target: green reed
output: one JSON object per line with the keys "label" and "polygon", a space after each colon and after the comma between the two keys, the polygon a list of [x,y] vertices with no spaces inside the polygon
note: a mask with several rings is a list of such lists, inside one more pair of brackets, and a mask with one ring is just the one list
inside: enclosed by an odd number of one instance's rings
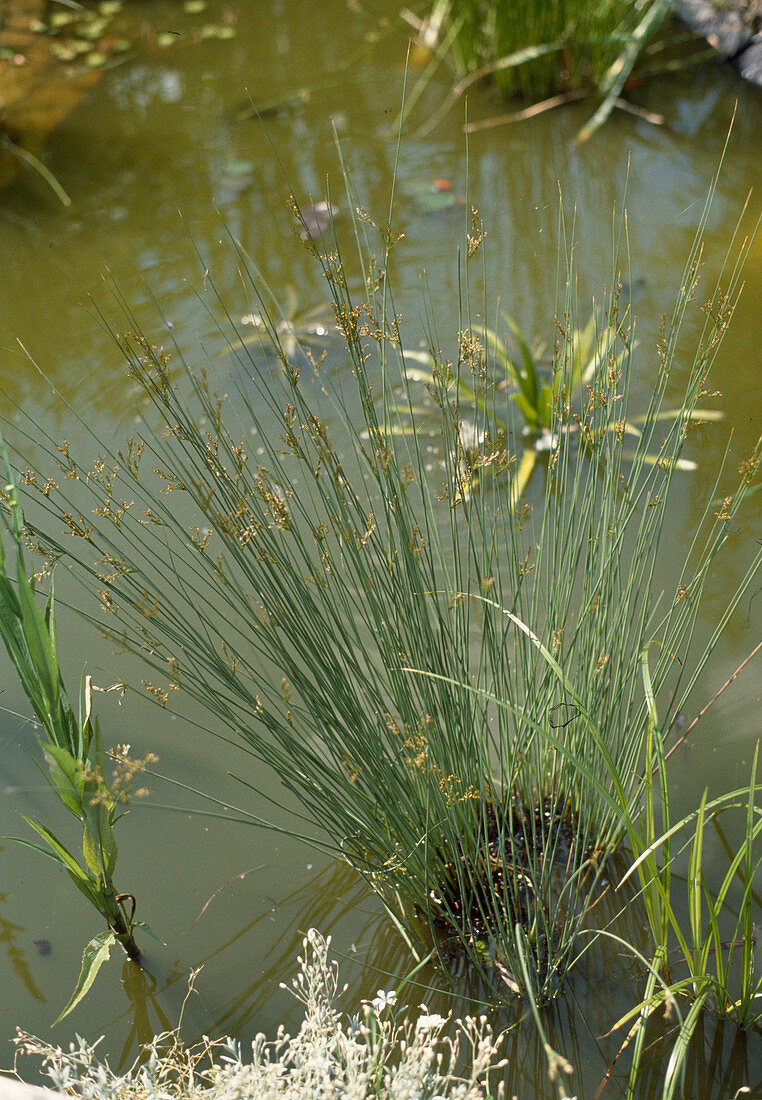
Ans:
{"label": "green reed", "polygon": [[618,54],[633,22],[634,4],[629,0],[565,0],[561,4],[548,0],[533,0],[520,4],[507,4],[478,0],[453,0],[448,18],[461,24],[452,48],[463,72],[491,65],[528,47],[549,46],[549,51],[514,67],[495,67],[494,80],[504,91],[533,99],[539,99],[570,88],[597,86]]}
{"label": "green reed", "polygon": [[[473,83],[487,77],[506,94],[538,102],[543,109],[590,96],[600,101],[592,117],[577,136],[580,141],[588,139],[609,116],[636,64],[649,47],[649,42],[672,12],[670,0],[562,0],[532,0],[519,4],[500,3],[495,0],[435,0],[427,17],[417,22],[419,44],[431,49],[439,42],[433,57],[409,100],[415,103],[443,56],[450,56],[460,77],[446,101],[433,117],[436,122]],[[431,119],[424,128],[429,129],[434,123]]]}
{"label": "green reed", "polygon": [[[759,744],[755,748],[748,785],[709,800],[705,789],[695,810],[676,821],[672,820],[667,766],[646,653],[643,654],[643,677],[650,710],[649,741],[655,748],[656,768],[645,779],[644,800],[636,816],[627,808],[623,814],[634,860],[619,886],[631,876],[637,877],[650,931],[652,958],[642,999],[613,1026],[612,1032],[630,1024],[624,1044],[632,1043],[632,1058],[626,1097],[633,1097],[638,1086],[648,1024],[655,1018],[677,1013],[680,1025],[669,1055],[662,1091],[663,1100],[669,1100],[680,1091],[690,1044],[705,1010],[742,1028],[756,1027],[762,1019],[762,977],[755,959],[756,930],[752,914],[757,901],[754,888],[762,860],[758,853],[762,819],[758,798],[762,787],[757,781]],[[738,850],[732,851],[718,888],[711,890],[704,867],[706,827],[731,811],[741,814],[744,832]],[[688,858],[687,874],[683,887],[675,869],[681,856]],[[741,899],[732,899],[733,886],[741,882]]]}
{"label": "green reed", "polygon": [[[443,471],[429,476],[388,270],[396,238],[389,223],[376,228],[353,198],[356,256],[338,241],[334,226],[313,240],[294,203],[295,216],[325,277],[347,361],[340,379],[305,349],[286,348],[253,263],[238,249],[245,303],[280,360],[278,373],[261,372],[262,360],[208,281],[198,304],[217,317],[239,372],[235,402],[217,396],[203,363],[188,363],[169,328],[156,343],[115,290],[123,321],[114,335],[131,375],[154,405],[161,429],[113,449],[101,439],[97,460],[81,465],[67,443],[47,447],[61,487],[28,470],[24,483],[48,515],[36,537],[50,560],[70,560],[100,603],[99,630],[147,662],[146,690],[164,706],[178,690],[215,715],[225,732],[271,770],[297,803],[292,830],[351,864],[378,894],[416,954],[433,941],[442,956],[462,951],[498,996],[530,988],[537,1003],[552,997],[578,954],[577,936],[597,898],[606,858],[626,833],[622,807],[638,808],[656,758],[640,676],[643,650],[654,643],[653,695],[680,710],[761,558],[756,554],[708,643],[694,645],[694,628],[707,578],[726,546],[759,462],[751,455],[719,512],[711,502],[724,475],[720,469],[680,576],[664,579],[660,558],[672,491],[693,417],[736,301],[746,246],[728,263],[705,308],[703,329],[676,408],[669,405],[680,326],[698,291],[704,215],[672,310],[647,361],[653,387],[645,410],[632,407],[633,319],[620,305],[618,281],[594,314],[594,368],[584,389],[574,385],[582,352],[572,269],[563,270],[552,361],[550,443],[542,492],[529,501],[510,491],[522,458],[522,415],[510,386],[496,387],[484,302],[470,297],[471,272],[483,256],[483,228],[474,210],[465,246],[457,327],[443,345],[429,322],[430,394],[438,409]],[[474,393],[474,424],[465,432],[459,379]]]}
{"label": "green reed", "polygon": [[[685,1077],[692,1045],[707,1014],[743,1029],[758,1027],[762,1016],[762,977],[755,959],[756,929],[752,914],[758,901],[754,888],[762,861],[759,849],[762,818],[758,797],[762,787],[757,780],[759,745],[754,750],[749,785],[709,800],[705,789],[696,808],[676,821],[672,818],[668,769],[651,680],[646,649],[642,656],[643,683],[650,712],[645,758],[655,763],[654,770],[645,773],[641,803],[622,803],[622,818],[632,859],[629,869],[615,887],[618,892],[632,876],[639,884],[637,900],[648,920],[650,958],[612,929],[599,930],[598,934],[612,939],[641,964],[646,978],[641,997],[612,1027],[609,1034],[619,1033],[623,1040],[599,1089],[599,1096],[620,1059],[629,1061],[625,1093],[628,1100],[642,1094],[651,1069],[659,1067],[659,1087],[648,1093],[668,1100],[685,1093]],[[704,868],[706,829],[731,811],[741,815],[744,831],[738,848],[729,855],[719,886],[713,889]],[[566,1061],[547,1046],[534,1003],[532,1008],[551,1072],[556,1058]],[[646,1053],[656,1040],[664,1046],[659,1058]],[[732,898],[733,886],[740,882],[741,898]],[[687,876],[681,873],[687,861]]]}

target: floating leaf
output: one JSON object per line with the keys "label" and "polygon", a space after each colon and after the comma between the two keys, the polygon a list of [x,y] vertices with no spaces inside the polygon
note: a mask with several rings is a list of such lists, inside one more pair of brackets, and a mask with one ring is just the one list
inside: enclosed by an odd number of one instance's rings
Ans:
{"label": "floating leaf", "polygon": [[253,184],[255,177],[255,165],[251,162],[242,160],[240,161],[232,161],[226,164],[220,177],[220,185],[229,191],[238,192]]}
{"label": "floating leaf", "polygon": [[216,25],[208,24],[201,27],[200,32],[201,38],[224,40],[233,38],[237,33],[236,28],[228,24],[222,25]]}
{"label": "floating leaf", "polygon": [[454,194],[450,180],[442,178],[430,179],[414,179],[406,182],[403,189],[406,194],[414,199],[416,207],[423,213],[430,213],[440,211],[464,203],[464,197]]}
{"label": "floating leaf", "polygon": [[81,37],[93,41],[101,38],[107,26],[107,21],[102,19],[94,19],[84,24],[77,29],[77,34]]}

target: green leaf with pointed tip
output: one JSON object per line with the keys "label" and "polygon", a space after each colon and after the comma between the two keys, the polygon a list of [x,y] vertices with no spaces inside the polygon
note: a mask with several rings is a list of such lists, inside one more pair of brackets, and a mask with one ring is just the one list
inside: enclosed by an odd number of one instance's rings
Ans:
{"label": "green leaf with pointed tip", "polygon": [[154,932],[146,922],[141,920],[133,923],[133,929],[140,929],[156,941],[163,946],[167,946],[164,940],[163,942],[158,935]]}
{"label": "green leaf with pointed tip", "polygon": [[57,703],[60,683],[58,665],[51,645],[46,623],[26,574],[21,556],[19,555],[17,566],[18,597],[24,630],[30,654],[47,700],[51,706]]}
{"label": "green leaf with pointed tip", "polygon": [[70,1013],[84,997],[90,988],[101,966],[109,958],[110,950],[116,940],[115,933],[110,929],[99,933],[91,939],[84,949],[80,974],[71,998],[63,1010],[54,1022],[54,1026]]}
{"label": "green leaf with pointed tip", "polygon": [[537,410],[533,407],[522,393],[516,393],[511,396],[513,400],[520,410],[529,428],[536,429],[540,427],[540,422],[538,421]]}
{"label": "green leaf with pointed tip", "polygon": [[96,887],[87,873],[80,865],[76,859],[52,832],[40,823],[22,815],[29,825],[46,841],[51,851],[44,850],[26,841],[20,840],[21,843],[25,843],[53,859],[65,869],[79,890],[99,912],[103,911],[98,892]]}

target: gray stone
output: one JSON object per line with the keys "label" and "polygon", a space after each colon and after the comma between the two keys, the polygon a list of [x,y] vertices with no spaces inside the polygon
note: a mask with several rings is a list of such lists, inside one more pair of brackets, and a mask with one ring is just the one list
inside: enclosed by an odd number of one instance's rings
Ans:
{"label": "gray stone", "polygon": [[64,1094],[40,1087],[28,1084],[0,1074],[0,1100],[65,1100]]}
{"label": "gray stone", "polygon": [[752,30],[745,25],[739,10],[723,10],[708,0],[674,0],[673,9],[678,16],[684,20],[695,33],[702,35],[723,58],[733,58],[752,41]]}
{"label": "gray stone", "polygon": [[742,76],[747,79],[758,84],[762,85],[762,35],[757,35],[751,45],[741,55],[736,62],[737,67]]}

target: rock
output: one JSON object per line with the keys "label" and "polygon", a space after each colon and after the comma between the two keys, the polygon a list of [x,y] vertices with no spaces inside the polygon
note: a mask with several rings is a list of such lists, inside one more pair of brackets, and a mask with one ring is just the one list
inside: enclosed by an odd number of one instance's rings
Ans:
{"label": "rock", "polygon": [[0,1100],[65,1100],[64,1094],[41,1087],[30,1085],[0,1074]]}
{"label": "rock", "polygon": [[712,3],[705,0],[675,0],[673,7],[674,12],[687,23],[694,32],[706,38],[709,43],[725,59],[734,57],[749,44],[752,38],[752,30],[745,25],[740,12],[736,10],[719,9]]}
{"label": "rock", "polygon": [[762,86],[762,35],[757,35],[752,43],[737,60],[736,64],[742,76],[747,79]]}
{"label": "rock", "polygon": [[762,86],[762,0],[724,0],[720,3],[715,0],[673,0],[672,6],[674,13],[684,20],[694,32],[703,36],[724,59],[729,60],[744,78]]}

